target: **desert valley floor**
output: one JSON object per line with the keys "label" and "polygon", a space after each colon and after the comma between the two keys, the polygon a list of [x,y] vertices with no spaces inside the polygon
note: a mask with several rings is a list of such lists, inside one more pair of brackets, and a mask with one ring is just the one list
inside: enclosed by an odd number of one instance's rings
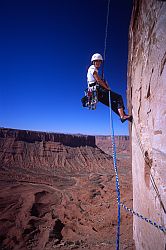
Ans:
{"label": "desert valley floor", "polygon": [[[85,143],[90,137],[79,136],[79,145],[73,142],[76,136],[70,135],[60,135],[60,140],[55,136],[46,138],[46,133],[38,132],[7,129],[0,129],[0,248],[3,250],[16,250],[23,249],[42,250],[63,249],[61,250],[74,249],[108,250],[115,249],[116,244],[117,209],[115,177],[112,158],[110,153],[111,147],[110,138],[102,137],[95,137],[95,143]],[[121,195],[121,199],[128,207],[132,208],[132,187],[131,160],[129,148],[129,141],[127,137],[117,138],[117,151],[118,161],[117,161],[119,176]],[[132,216],[122,208],[121,215],[120,249],[135,249],[132,234]]]}

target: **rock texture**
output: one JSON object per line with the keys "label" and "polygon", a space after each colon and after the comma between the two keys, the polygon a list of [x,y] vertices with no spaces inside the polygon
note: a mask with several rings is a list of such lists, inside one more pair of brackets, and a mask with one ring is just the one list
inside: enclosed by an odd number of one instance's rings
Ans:
{"label": "rock texture", "polygon": [[[130,158],[130,151],[131,153],[130,147],[130,143],[129,136],[125,136],[121,135],[123,136],[115,136],[115,140],[116,148],[117,158],[121,159],[124,158]],[[110,155],[112,155],[112,147],[111,136],[95,136],[96,144],[99,148],[100,148],[106,153]]]}
{"label": "rock texture", "polygon": [[[82,136],[62,135],[51,133],[6,129],[0,129],[0,249],[7,250],[48,250],[59,249],[63,250],[72,249],[108,250],[115,249],[116,239],[117,211],[115,184],[115,176],[111,156],[105,153],[94,144],[95,137]],[[128,157],[122,162],[118,161],[119,177],[121,188],[121,198],[130,208],[132,206],[131,164]],[[121,232],[120,241],[121,249],[135,249],[132,238],[132,217],[123,210],[121,216]]]}
{"label": "rock texture", "polygon": [[[132,111],[134,120],[130,129],[132,141],[132,161],[133,183],[133,202],[134,210],[162,225],[166,227],[166,164],[166,1],[144,0],[135,0],[130,27],[129,38],[130,39],[129,46],[128,81],[128,107]],[[165,234],[151,225],[134,216],[134,238],[137,250],[150,249],[152,250],[161,249],[166,249],[166,241]]]}
{"label": "rock texture", "polygon": [[6,138],[12,138],[16,141],[23,141],[29,143],[46,141],[44,142],[53,142],[64,143],[62,144],[68,146],[72,147],[86,146],[90,146],[94,147],[95,145],[95,137],[93,136],[83,135],[85,136],[79,135],[73,135],[67,134],[53,133],[41,132],[24,130],[10,129],[9,128],[7,129],[2,128],[1,130],[0,128],[0,137],[5,139]]}

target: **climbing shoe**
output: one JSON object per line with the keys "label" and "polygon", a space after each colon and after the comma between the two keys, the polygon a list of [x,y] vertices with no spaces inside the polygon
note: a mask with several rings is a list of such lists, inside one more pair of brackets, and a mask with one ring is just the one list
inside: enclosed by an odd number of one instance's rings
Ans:
{"label": "climbing shoe", "polygon": [[124,116],[120,118],[121,122],[123,123],[127,120],[131,122],[132,122],[132,115],[127,115],[125,114]]}

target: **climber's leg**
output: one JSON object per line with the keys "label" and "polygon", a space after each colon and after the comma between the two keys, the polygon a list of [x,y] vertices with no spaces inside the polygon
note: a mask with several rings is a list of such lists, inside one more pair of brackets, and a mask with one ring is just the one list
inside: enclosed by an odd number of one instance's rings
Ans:
{"label": "climber's leg", "polygon": [[112,91],[109,91],[99,86],[97,90],[98,90],[98,100],[105,105],[109,107],[109,94],[110,92],[111,102],[111,107],[114,112],[119,116],[120,116],[122,122],[126,121],[127,120],[131,121],[132,117],[126,114],[125,113],[124,111],[125,109],[122,96]]}

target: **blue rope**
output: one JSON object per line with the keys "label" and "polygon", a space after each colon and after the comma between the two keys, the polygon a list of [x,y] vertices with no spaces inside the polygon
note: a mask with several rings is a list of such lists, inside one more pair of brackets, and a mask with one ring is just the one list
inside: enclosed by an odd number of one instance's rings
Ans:
{"label": "blue rope", "polygon": [[120,221],[121,223],[120,219],[121,215],[120,213],[121,209],[120,194],[120,188],[118,174],[117,164],[116,157],[116,149],[114,133],[114,129],[112,116],[111,99],[111,95],[109,90],[109,98],[110,114],[110,119],[111,135],[112,146],[113,162],[114,169],[116,176],[116,191],[117,195],[118,211],[118,222],[117,226],[116,243],[116,250],[119,250],[120,233]]}
{"label": "blue rope", "polygon": [[128,212],[134,215],[150,224],[154,226],[158,229],[162,231],[164,233],[166,233],[166,227],[162,226],[148,218],[140,214],[129,208],[125,205],[123,203],[119,204]]}
{"label": "blue rope", "polygon": [[166,227],[160,225],[148,218],[140,214],[129,208],[122,203],[121,204],[120,197],[120,189],[118,173],[116,157],[116,148],[114,132],[113,120],[112,116],[111,99],[110,90],[109,92],[109,98],[110,116],[110,124],[111,134],[112,148],[113,164],[116,177],[116,191],[117,195],[118,211],[118,223],[117,227],[116,244],[116,250],[119,250],[120,234],[120,224],[121,206],[127,211],[145,221],[150,224],[154,226],[163,232],[166,233]]}

